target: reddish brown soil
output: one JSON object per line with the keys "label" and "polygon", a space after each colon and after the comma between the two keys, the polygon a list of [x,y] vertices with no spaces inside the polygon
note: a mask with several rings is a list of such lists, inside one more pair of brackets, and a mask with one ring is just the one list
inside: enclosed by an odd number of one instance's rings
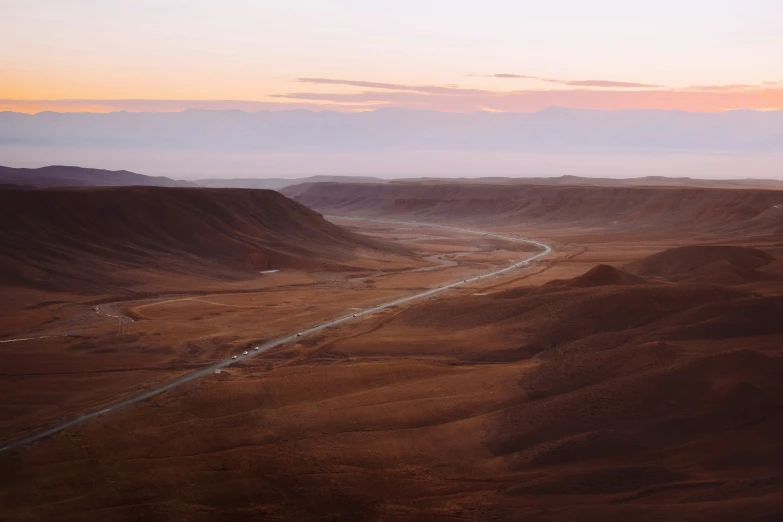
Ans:
{"label": "reddish brown soil", "polygon": [[[281,349],[128,410],[73,428],[47,441],[0,458],[0,504],[9,519],[216,520],[416,520],[651,521],[666,520],[771,522],[783,516],[783,323],[780,319],[783,308],[783,246],[770,221],[750,234],[734,235],[720,216],[703,220],[712,227],[706,235],[661,228],[649,233],[632,232],[610,215],[601,223],[591,205],[621,205],[584,192],[585,201],[565,204],[559,228],[535,229],[507,214],[495,228],[541,238],[556,247],[556,255],[528,270],[366,318]],[[509,253],[432,231],[350,222],[352,227],[405,245],[428,257],[446,255],[448,241],[458,242],[469,265],[362,278],[364,299],[370,300],[382,290],[420,287],[508,259]],[[204,301],[174,300],[132,306],[135,313],[158,318],[168,340],[194,335],[191,318],[206,311]],[[273,303],[281,294],[238,298],[213,294],[205,300],[236,307],[213,322],[238,331],[249,329],[253,307]],[[460,186],[439,190],[438,200],[411,213],[408,219],[469,222],[470,215],[451,212],[465,203]],[[330,286],[297,289],[296,299],[312,301],[312,315],[321,303],[345,303],[358,294],[327,296]],[[477,208],[476,229],[491,222],[494,210]],[[578,228],[580,207],[600,228]],[[733,279],[714,266],[764,276]],[[379,200],[369,199],[354,208],[369,215]],[[641,230],[654,220],[647,217],[635,225]],[[762,197],[738,194],[738,203]],[[758,216],[737,222],[755,226]],[[661,215],[661,227],[672,217]]]}
{"label": "reddish brown soil", "polygon": [[364,265],[361,258],[405,253],[403,248],[380,243],[333,225],[311,210],[270,190],[203,189],[140,187],[56,189],[17,191],[0,190],[0,285],[34,286],[46,290],[67,290],[102,294],[137,282],[126,273],[134,268],[233,280],[252,278],[261,270],[286,268],[346,269]]}
{"label": "reddish brown soil", "polygon": [[[347,314],[357,309],[421,291],[425,288],[505,265],[530,246],[452,233],[376,227],[380,242],[328,225],[346,237],[358,237],[361,242],[380,245],[380,249],[358,248],[350,262],[361,267],[351,270],[340,264],[336,270],[308,270],[285,268],[270,274],[232,271],[230,264],[212,263],[216,276],[204,277],[202,258],[191,258],[195,273],[179,274],[154,261],[154,252],[149,265],[111,273],[134,283],[126,288],[101,287],[102,295],[64,293],[17,286],[3,288],[4,299],[0,306],[0,394],[7,398],[0,406],[0,440],[4,441],[105,404],[132,393],[142,391],[188,371],[216,361],[258,343]],[[81,257],[84,274],[95,259],[92,251],[71,250],[72,255]],[[242,276],[236,281],[224,274]],[[98,281],[106,272],[94,275]],[[71,279],[62,280],[76,287]]]}

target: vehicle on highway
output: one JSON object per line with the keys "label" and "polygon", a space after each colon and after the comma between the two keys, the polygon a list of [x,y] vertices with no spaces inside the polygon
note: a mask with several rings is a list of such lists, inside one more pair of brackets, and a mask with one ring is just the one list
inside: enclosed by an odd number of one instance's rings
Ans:
{"label": "vehicle on highway", "polygon": [[235,354],[233,357],[232,355],[232,359],[237,359],[237,357]]}
{"label": "vehicle on highway", "polygon": [[254,350],[258,351],[260,348],[261,347],[258,346],[254,347]]}
{"label": "vehicle on highway", "polygon": [[302,333],[301,332],[296,334],[298,338],[299,337],[302,336]]}
{"label": "vehicle on highway", "polygon": [[244,351],[243,354],[244,355],[248,355],[249,352],[248,351]]}

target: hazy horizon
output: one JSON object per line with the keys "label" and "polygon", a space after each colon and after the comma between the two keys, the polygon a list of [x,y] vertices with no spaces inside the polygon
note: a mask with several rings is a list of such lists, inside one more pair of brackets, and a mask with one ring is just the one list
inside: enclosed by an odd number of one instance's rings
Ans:
{"label": "hazy horizon", "polygon": [[698,113],[650,110],[620,111],[593,111],[553,108],[535,113],[449,113],[433,111],[389,110],[355,113],[295,111],[244,112],[218,111],[87,113],[44,113],[33,115],[9,112],[0,113],[0,164],[13,167],[38,167],[55,164],[128,171],[183,179],[254,177],[304,177],[318,174],[397,177],[576,176],[613,177],[667,176],[712,179],[743,178],[780,179],[783,154],[783,112],[736,111],[720,113]]}
{"label": "hazy horizon", "polygon": [[[152,176],[162,176],[189,181],[198,179],[267,178],[294,179],[320,175],[331,176],[371,176],[386,179],[398,179],[422,177],[465,178],[498,177],[555,177],[572,175],[585,177],[632,178],[648,176],[687,177],[698,179],[762,179],[783,180],[780,167],[783,162],[783,154],[758,157],[715,155],[693,156],[617,156],[599,155],[589,156],[476,154],[454,158],[453,154],[401,157],[395,153],[397,163],[407,167],[393,173],[381,167],[367,168],[362,165],[371,160],[354,154],[340,157],[341,162],[334,162],[329,169],[307,170],[307,165],[316,165],[334,157],[311,156],[308,162],[295,163],[299,155],[258,154],[211,156],[199,151],[181,151],[182,156],[172,153],[152,155],[144,159],[138,158],[138,151],[127,151],[122,155],[113,154],[101,155],[99,151],[73,151],[30,154],[29,148],[7,148],[0,158],[0,165],[18,168],[37,168],[54,165],[60,165],[112,170],[124,170]],[[436,166],[439,159],[445,160],[447,155],[454,163],[463,162],[463,166],[448,172],[441,170],[421,170],[427,159]],[[181,166],[184,157],[202,164],[202,169],[197,171]],[[281,160],[289,160],[290,171],[278,169]],[[374,157],[373,161],[391,160],[390,155],[382,158]],[[519,164],[528,164],[527,171],[519,171]],[[232,164],[231,171],[224,167],[226,161]]]}

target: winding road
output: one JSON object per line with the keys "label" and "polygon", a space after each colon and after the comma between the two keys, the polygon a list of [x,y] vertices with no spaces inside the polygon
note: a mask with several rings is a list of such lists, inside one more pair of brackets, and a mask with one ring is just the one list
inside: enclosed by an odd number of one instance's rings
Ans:
{"label": "winding road", "polygon": [[171,390],[184,384],[212,374],[217,370],[242,362],[247,359],[264,353],[271,349],[332,327],[376,313],[382,310],[425,298],[487,277],[500,275],[526,265],[530,262],[547,256],[553,251],[549,245],[538,241],[510,236],[449,226],[415,222],[334,216],[325,216],[330,219],[365,221],[429,228],[434,228],[468,234],[491,237],[512,242],[531,244],[541,248],[541,252],[522,259],[504,268],[448,284],[409,296],[397,299],[332,320],[311,328],[281,337],[260,345],[244,354],[238,354],[195,371],[188,373],[157,387],[144,392],[105,406],[100,409],[80,415],[69,420],[40,431],[6,443],[0,447],[0,452],[11,451],[48,437],[76,425],[106,414],[122,409]]}

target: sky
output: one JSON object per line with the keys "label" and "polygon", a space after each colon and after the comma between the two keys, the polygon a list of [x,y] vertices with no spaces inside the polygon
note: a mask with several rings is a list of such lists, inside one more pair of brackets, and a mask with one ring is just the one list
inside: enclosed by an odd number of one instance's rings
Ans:
{"label": "sky", "polygon": [[177,111],[192,108],[259,110],[295,109],[361,111],[390,107],[456,112],[488,111],[533,112],[552,106],[606,110],[642,108],[713,112],[738,109],[783,110],[783,3],[778,0],[591,0],[508,1],[422,0],[413,1],[217,0],[0,0],[0,110],[35,113],[46,110],[66,112]]}

